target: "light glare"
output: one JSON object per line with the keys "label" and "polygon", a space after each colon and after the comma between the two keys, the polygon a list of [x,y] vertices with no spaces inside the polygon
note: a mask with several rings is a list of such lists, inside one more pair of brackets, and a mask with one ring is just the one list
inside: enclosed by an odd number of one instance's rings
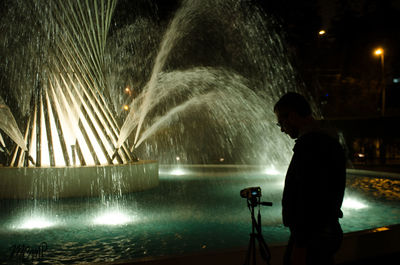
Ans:
{"label": "light glare", "polygon": [[177,168],[179,169],[176,169],[172,170],[170,174],[172,175],[181,176],[179,175],[184,175],[185,173],[185,171],[181,169]]}
{"label": "light glare", "polygon": [[270,175],[278,175],[281,173],[273,166],[266,168],[264,172],[265,174]]}
{"label": "light glare", "polygon": [[375,55],[379,55],[383,54],[383,49],[381,48],[379,48],[375,50],[374,53]]}
{"label": "light glare", "polygon": [[131,221],[131,218],[127,215],[126,214],[119,211],[108,211],[110,212],[106,212],[100,215],[94,219],[93,223],[99,225],[120,225],[125,224]]}
{"label": "light glare", "polygon": [[358,209],[362,209],[368,207],[367,205],[363,203],[356,199],[352,198],[345,198],[343,202],[343,207],[346,208],[358,210]]}
{"label": "light glare", "polygon": [[43,217],[29,217],[31,218],[27,218],[21,222],[21,225],[17,228],[22,229],[36,229],[47,228],[55,225],[54,224],[54,223],[50,221]]}

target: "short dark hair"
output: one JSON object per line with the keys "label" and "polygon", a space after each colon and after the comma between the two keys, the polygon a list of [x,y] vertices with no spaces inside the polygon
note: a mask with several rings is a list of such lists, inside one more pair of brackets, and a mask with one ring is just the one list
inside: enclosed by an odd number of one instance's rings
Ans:
{"label": "short dark hair", "polygon": [[288,92],[280,98],[274,107],[274,111],[292,111],[304,117],[311,115],[312,112],[309,104],[305,97],[298,93],[294,92]]}

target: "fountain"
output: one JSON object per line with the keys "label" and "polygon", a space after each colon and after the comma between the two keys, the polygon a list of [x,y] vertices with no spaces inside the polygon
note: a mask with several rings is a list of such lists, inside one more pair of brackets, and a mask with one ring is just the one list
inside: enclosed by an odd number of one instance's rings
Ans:
{"label": "fountain", "polygon": [[[161,163],[174,163],[177,156],[183,163],[229,163],[286,165],[291,144],[274,125],[274,116],[270,107],[283,91],[300,89],[281,40],[276,31],[273,20],[264,16],[256,6],[228,1],[207,2],[184,1],[166,29],[153,23],[154,18],[131,14],[137,17],[132,23],[123,24],[117,19],[112,23],[118,1],[78,1],[74,3],[59,1],[38,1],[29,5],[19,1],[6,3],[7,12],[2,20],[3,35],[4,75],[2,83],[2,106],[9,118],[1,127],[15,145],[9,156],[9,168],[3,170],[2,198],[94,196],[117,189],[105,183],[113,182],[109,177],[120,171],[119,175],[135,174],[134,178],[123,178],[123,193],[157,186],[157,168],[152,159],[156,159]],[[137,154],[144,160],[132,166]],[[20,20],[18,14],[28,14]],[[18,18],[18,24],[10,22]],[[24,128],[23,135],[18,128]],[[142,57],[149,58],[145,63]]]}
{"label": "fountain", "polygon": [[[277,205],[263,214],[263,229],[267,242],[281,243],[287,240],[288,232],[281,224],[279,208],[283,183],[283,173],[288,163],[293,143],[276,127],[272,106],[282,93],[301,89],[279,33],[279,25],[256,6],[246,1],[221,0],[183,1],[168,23],[158,19],[152,10],[153,5],[145,1],[87,0],[83,1],[41,0],[32,1],[10,0],[2,4],[0,47],[1,60],[0,129],[0,146],[8,158],[8,167],[0,167],[0,263],[5,264],[29,261],[56,264],[110,262],[220,249],[242,247],[248,243],[249,219],[245,203],[239,195],[240,189],[249,186],[262,186],[264,199]],[[379,225],[398,223],[398,203],[372,201],[356,188],[348,195],[344,223],[345,232],[357,231]],[[388,215],[370,223],[365,216],[377,210]]]}
{"label": "fountain", "polygon": [[[68,3],[61,1],[38,1],[27,5],[21,2],[10,3],[8,17],[4,19],[2,25],[7,33],[3,39],[5,60],[3,66],[7,75],[2,84],[5,101],[1,99],[2,122],[0,127],[16,145],[11,151],[7,150],[9,157],[9,168],[1,168],[2,177],[1,198],[47,198],[93,196],[98,196],[104,193],[129,192],[153,187],[158,184],[158,164],[151,161],[138,161],[125,141],[117,144],[120,131],[120,126],[109,106],[105,70],[105,47],[112,16],[117,1],[99,1]],[[36,17],[29,17],[19,26],[9,27],[9,21],[13,19],[17,12],[32,12]],[[16,123],[13,113],[20,117]],[[19,126],[25,127],[23,136]],[[18,40],[11,40],[15,36],[21,36]],[[33,25],[25,24],[33,21]]]}

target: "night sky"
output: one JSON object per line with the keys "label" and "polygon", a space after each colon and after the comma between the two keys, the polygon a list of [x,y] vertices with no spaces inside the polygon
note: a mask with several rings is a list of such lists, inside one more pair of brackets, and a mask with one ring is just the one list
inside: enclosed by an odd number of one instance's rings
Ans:
{"label": "night sky", "polygon": [[[309,0],[305,1],[293,0],[282,0],[278,1],[264,0],[245,0],[248,4],[257,5],[261,8],[270,16],[274,16],[282,26],[281,34],[286,43],[295,67],[303,78],[306,85],[317,100],[326,107],[332,108],[326,110],[326,115],[339,116],[347,115],[354,116],[365,115],[375,116],[379,111],[380,81],[382,75],[379,58],[373,55],[373,50],[379,46],[384,48],[384,74],[387,86],[388,108],[394,109],[394,114],[399,116],[400,110],[400,87],[392,81],[400,77],[400,33],[397,25],[400,12],[400,0]],[[113,28],[132,22],[139,15],[153,16],[161,24],[167,25],[180,5],[181,0],[119,0],[113,19],[111,35]],[[6,1],[0,0],[0,14],[7,11]],[[323,28],[328,33],[321,38],[317,33]],[[135,14],[135,10],[140,10],[141,14]],[[356,111],[363,109],[362,114]]]}
{"label": "night sky", "polygon": [[[290,51],[293,52],[293,57],[297,68],[312,91],[321,90],[316,97],[327,94],[328,90],[335,89],[324,83],[323,77],[316,86],[315,81],[316,68],[319,75],[333,71],[343,80],[352,79],[359,83],[370,83],[381,77],[379,61],[373,54],[373,50],[378,47],[385,48],[385,75],[389,86],[394,78],[400,77],[400,55],[398,49],[400,45],[400,34],[397,24],[400,11],[400,0],[359,0],[355,1],[343,0],[310,0],[306,1],[290,0],[273,1],[265,0],[247,0],[249,4],[257,5],[269,15],[274,16],[282,26],[282,36],[286,41]],[[149,6],[161,21],[168,21],[179,6],[180,0],[153,0]],[[328,33],[321,38],[317,33],[323,28]],[[121,0],[119,4],[130,3]],[[360,92],[352,91],[355,96]]]}
{"label": "night sky", "polygon": [[[339,117],[355,117],[366,116],[371,117],[379,115],[382,93],[382,69],[379,58],[372,53],[378,47],[384,48],[384,66],[383,75],[386,83],[387,115],[392,116],[399,116],[400,110],[400,87],[396,81],[400,76],[400,56],[398,47],[400,47],[400,37],[398,25],[398,17],[400,13],[400,0],[391,1],[365,0],[354,1],[336,0],[321,0],[299,1],[290,0],[276,1],[261,1],[255,1],[262,6],[267,13],[276,16],[283,26],[288,45],[293,53],[297,69],[302,75],[307,86],[321,104],[326,116]],[[322,37],[317,34],[322,29],[326,30],[326,34]]]}

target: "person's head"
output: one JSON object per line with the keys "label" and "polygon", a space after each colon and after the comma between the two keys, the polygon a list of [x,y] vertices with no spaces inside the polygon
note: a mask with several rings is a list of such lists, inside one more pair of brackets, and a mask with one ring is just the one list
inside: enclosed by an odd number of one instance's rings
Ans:
{"label": "person's head", "polygon": [[301,130],[312,118],[312,113],[311,108],[309,104],[305,98],[301,95],[297,93],[293,92],[289,92],[281,97],[275,105],[274,107],[274,111],[277,117],[278,122],[278,126],[280,126],[282,132],[287,134],[294,139],[298,137]]}

